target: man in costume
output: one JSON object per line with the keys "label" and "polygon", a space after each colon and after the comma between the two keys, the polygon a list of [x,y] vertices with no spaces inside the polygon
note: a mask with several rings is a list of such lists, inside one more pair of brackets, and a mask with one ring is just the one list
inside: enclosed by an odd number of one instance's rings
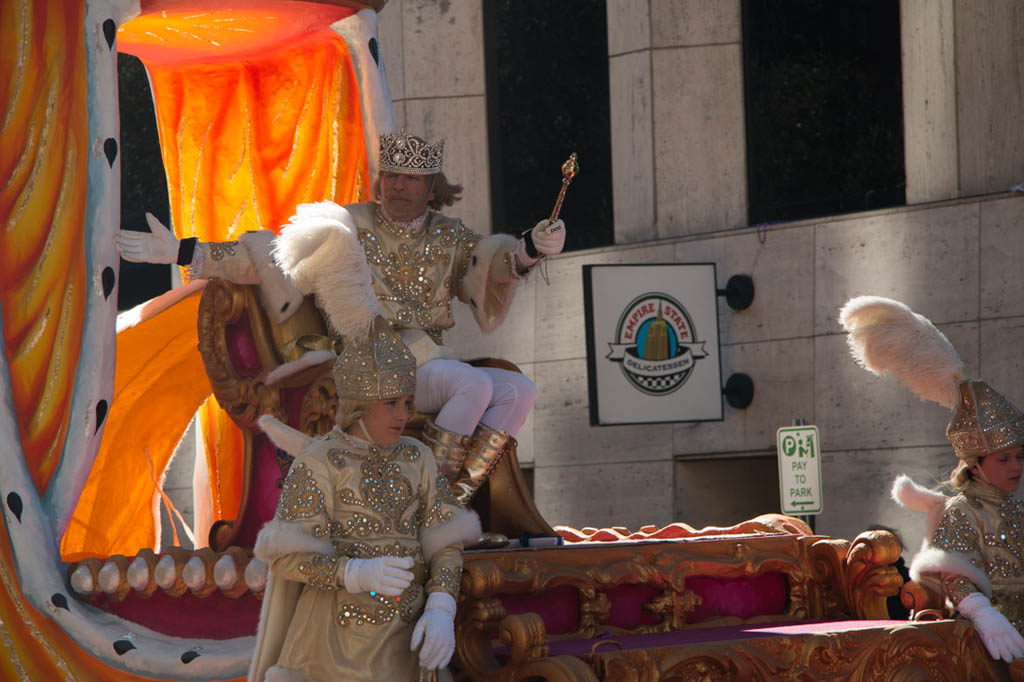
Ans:
{"label": "man in costume", "polygon": [[953,410],[946,432],[958,461],[947,484],[957,492],[953,497],[918,486],[904,474],[896,479],[892,496],[903,506],[928,514],[925,543],[910,565],[911,578],[939,589],[960,614],[970,619],[991,656],[1008,662],[1024,656],[1024,503],[1016,494],[1024,466],[1024,413],[986,383],[966,377],[963,363],[946,337],[928,320],[895,300],[865,296],[850,300],[840,312],[840,321],[849,334],[848,341],[857,363],[876,374],[891,373],[922,399],[935,401]]}
{"label": "man in costume", "polygon": [[332,368],[340,401],[334,430],[315,440],[267,415],[259,423],[278,447],[297,455],[284,482],[275,517],[258,534],[254,552],[270,569],[249,681],[256,682],[315,682],[363,680],[415,680],[448,664],[454,650],[454,619],[462,566],[462,542],[477,538],[481,529],[474,513],[457,506],[447,481],[439,474],[432,452],[420,441],[400,435],[409,416],[416,370],[414,357],[384,319],[377,316],[368,334],[353,334]]}
{"label": "man in costume", "polygon": [[[372,275],[373,287],[388,322],[397,329],[417,360],[416,410],[438,413],[423,433],[465,505],[513,442],[535,401],[535,384],[519,373],[490,368],[475,368],[458,361],[443,344],[443,333],[455,324],[451,306],[454,297],[468,305],[483,332],[493,332],[504,320],[518,284],[527,277],[541,257],[560,253],[565,243],[564,223],[542,220],[518,239],[502,233],[483,237],[466,228],[460,221],[437,212],[457,200],[462,187],[450,185],[443,173],[443,141],[433,145],[406,133],[393,133],[380,136],[379,174],[375,187],[376,200],[342,207],[328,202],[300,206],[277,240],[269,231],[252,232],[226,243],[196,243],[195,239],[178,240],[158,221],[147,213],[152,233],[120,232],[117,243],[125,260],[187,265],[193,278],[224,278],[237,283],[259,284],[265,308],[279,322],[297,309],[305,294],[314,294],[336,333],[347,311],[332,292],[347,273],[331,252],[330,232],[340,229],[354,231]],[[296,365],[300,368],[326,359],[313,353]]]}

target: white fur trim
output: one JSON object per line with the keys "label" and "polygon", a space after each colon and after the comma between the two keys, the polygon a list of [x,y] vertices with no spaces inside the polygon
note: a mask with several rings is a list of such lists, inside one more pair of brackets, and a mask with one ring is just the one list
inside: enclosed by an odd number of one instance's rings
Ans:
{"label": "white fur trim", "polygon": [[267,682],[319,682],[302,674],[277,666],[273,666],[267,670],[264,680]]}
{"label": "white fur trim", "polygon": [[272,386],[281,381],[314,366],[334,361],[336,357],[332,352],[325,350],[313,350],[307,352],[296,360],[288,362],[278,366],[267,375],[265,382],[267,386]]}
{"label": "white fur trim", "polygon": [[962,555],[932,547],[924,547],[912,560],[909,571],[912,579],[916,581],[921,581],[925,574],[952,574],[965,577],[987,596],[991,596],[992,590],[990,579],[981,569],[973,565]]}
{"label": "white fur trim", "polygon": [[306,293],[313,293],[335,331],[346,337],[362,337],[367,335],[373,319],[381,310],[372,286],[372,278],[363,249],[358,240],[356,222],[347,209],[332,202],[299,205],[288,226],[283,227],[275,242],[273,254],[278,266],[293,279],[298,288]]}
{"label": "white fur trim", "polygon": [[930,541],[940,521],[945,508],[945,505],[949,498],[941,493],[923,487],[917,484],[905,474],[900,474],[894,482],[891,493],[894,500],[903,507],[926,514],[926,538]]}
{"label": "white fur trim", "polygon": [[300,431],[285,424],[272,415],[262,415],[258,420],[258,424],[276,446],[293,455],[298,455],[312,443],[314,439]]}
{"label": "white fur trim", "polygon": [[461,283],[459,299],[469,304],[478,325],[483,332],[488,333],[497,328],[504,320],[515,294],[515,290],[520,280],[512,279],[505,284],[500,285],[490,282],[490,271],[496,254],[505,249],[514,251],[518,244],[518,239],[504,233],[482,237],[472,253],[471,262]]}
{"label": "white fur trim", "polygon": [[934,401],[951,409],[959,402],[959,383],[964,380],[964,365],[951,343],[928,319],[914,312],[903,303],[890,299],[873,296],[862,296],[851,299],[840,310],[839,321],[849,334],[847,339],[851,352],[858,364],[877,375],[889,372],[922,399]]}
{"label": "white fur trim", "polygon": [[465,509],[457,509],[450,520],[439,526],[424,529],[420,535],[420,541],[425,561],[429,561],[438,551],[454,544],[466,545],[476,541],[481,537],[481,526],[478,516],[474,511]]}
{"label": "white fur trim", "polygon": [[257,536],[254,548],[254,555],[268,565],[276,558],[287,554],[306,553],[333,554],[333,545],[328,541],[314,537],[296,525],[283,522],[275,519],[266,523],[260,531]]}

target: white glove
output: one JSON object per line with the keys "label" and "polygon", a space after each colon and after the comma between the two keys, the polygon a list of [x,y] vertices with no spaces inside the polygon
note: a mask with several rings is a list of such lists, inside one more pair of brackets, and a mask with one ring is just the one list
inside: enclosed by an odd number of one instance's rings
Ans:
{"label": "white glove", "polygon": [[424,612],[417,622],[412,635],[410,651],[415,651],[422,641],[419,656],[420,666],[430,671],[445,667],[449,662],[455,650],[454,619],[456,607],[454,599],[446,593],[436,591],[428,597]]}
{"label": "white glove", "polygon": [[414,576],[408,569],[413,567],[413,557],[392,557],[386,556],[372,559],[348,559],[344,572],[345,589],[351,593],[356,593],[373,591],[388,596],[398,596],[411,582]]}
{"label": "white glove", "polygon": [[123,259],[132,262],[139,262],[159,264],[172,264],[177,262],[179,247],[179,240],[175,238],[170,229],[162,224],[155,216],[147,212],[145,216],[150,229],[150,233],[121,230],[115,236],[115,241]]}
{"label": "white glove", "polygon": [[531,233],[531,237],[538,254],[543,255],[554,255],[560,253],[564,247],[566,233],[564,223],[560,218],[549,225],[548,220],[545,219],[536,224]]}
{"label": "white glove", "polygon": [[979,592],[975,592],[962,599],[958,607],[959,611],[971,621],[993,659],[1002,659],[1008,663],[1017,658],[1024,657],[1024,639],[1003,614],[996,610],[986,596]]}

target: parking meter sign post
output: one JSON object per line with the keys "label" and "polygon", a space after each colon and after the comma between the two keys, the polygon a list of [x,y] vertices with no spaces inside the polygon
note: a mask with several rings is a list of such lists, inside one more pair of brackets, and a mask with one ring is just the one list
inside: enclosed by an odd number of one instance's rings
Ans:
{"label": "parking meter sign post", "polygon": [[804,516],[820,514],[822,510],[822,494],[820,444],[818,428],[811,425],[796,426],[779,428],[777,432],[777,445],[779,472],[780,498],[783,514]]}

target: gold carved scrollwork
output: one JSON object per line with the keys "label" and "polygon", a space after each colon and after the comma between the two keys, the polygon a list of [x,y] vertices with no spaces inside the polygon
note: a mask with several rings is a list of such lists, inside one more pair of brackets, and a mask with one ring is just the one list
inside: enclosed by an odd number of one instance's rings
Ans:
{"label": "gold carved scrollwork", "polygon": [[596,637],[599,633],[601,624],[607,620],[610,613],[611,603],[606,594],[592,587],[586,586],[579,589],[580,604],[579,606],[580,618],[578,629],[582,637],[587,638]]}
{"label": "gold carved scrollwork", "polygon": [[663,594],[653,599],[644,606],[645,610],[662,616],[665,630],[677,630],[685,627],[687,617],[697,609],[703,601],[701,597],[691,590],[685,590],[681,593],[673,589],[666,589]]}
{"label": "gold carved scrollwork", "polygon": [[992,682],[1003,677],[991,662],[979,640],[970,634],[970,626],[963,621],[946,621],[924,625],[907,625],[832,633],[774,636],[752,639],[672,646],[626,651],[600,651],[594,654],[593,668],[599,680],[699,680],[703,681],[750,680],[810,680],[826,682],[953,682],[957,681]]}
{"label": "gold carved scrollwork", "polygon": [[526,613],[504,617],[501,621],[498,630],[500,640],[509,650],[508,667],[517,668],[527,661],[547,656],[549,651],[546,639],[546,630],[542,619],[538,614]]}
{"label": "gold carved scrollwork", "polygon": [[888,619],[886,597],[898,594],[903,580],[891,564],[899,558],[900,546],[895,536],[887,531],[876,530],[862,533],[851,543],[844,540],[819,540],[812,545],[811,554],[815,579],[819,586],[818,595],[822,616],[828,618],[850,615],[864,619]]}
{"label": "gold carved scrollwork", "polygon": [[[273,414],[281,419],[285,418],[278,391],[265,385],[262,379],[266,371],[275,367],[278,363],[264,316],[254,287],[234,284],[221,280],[211,280],[205,288],[198,312],[198,345],[213,392],[219,404],[240,426],[252,428],[255,420],[262,414]],[[228,326],[239,321],[247,311],[252,337],[264,369],[259,376],[250,379],[240,376],[231,360],[225,332]]]}

